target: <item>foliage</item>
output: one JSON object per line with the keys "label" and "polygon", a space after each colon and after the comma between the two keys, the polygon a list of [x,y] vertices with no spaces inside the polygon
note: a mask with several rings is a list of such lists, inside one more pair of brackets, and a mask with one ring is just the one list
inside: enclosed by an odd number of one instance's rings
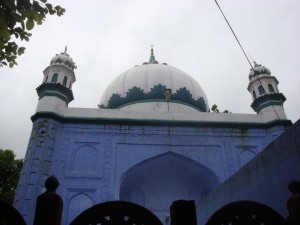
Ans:
{"label": "foliage", "polygon": [[[213,106],[212,104],[211,111],[212,111],[216,113],[219,113],[220,112],[217,105],[215,103]],[[232,112],[229,112],[231,111],[226,110],[225,110],[222,112],[227,114]]]}
{"label": "foliage", "polygon": [[212,104],[211,110],[214,112],[219,113],[219,109],[218,109],[216,104],[214,104],[213,106]]}
{"label": "foliage", "polygon": [[15,193],[19,178],[23,163],[23,159],[15,159],[15,155],[12,150],[6,150],[0,149],[0,200],[4,201],[8,203],[12,204],[14,199]]}
{"label": "foliage", "polygon": [[0,56],[0,66],[7,66],[12,67],[17,64],[16,59],[18,55],[22,55],[26,49],[23,47],[19,47],[13,39],[14,38],[18,39],[28,41],[31,35],[28,31],[32,30],[35,25],[41,25],[45,19],[47,14],[60,16],[64,14],[65,10],[59,6],[53,6],[45,0],[0,0],[0,47],[1,51]]}

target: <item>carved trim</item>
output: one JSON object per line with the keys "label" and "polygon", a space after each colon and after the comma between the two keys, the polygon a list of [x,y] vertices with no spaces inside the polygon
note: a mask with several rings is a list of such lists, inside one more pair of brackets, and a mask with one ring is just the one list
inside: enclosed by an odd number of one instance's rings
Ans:
{"label": "carved trim", "polygon": [[40,100],[42,98],[45,96],[55,96],[59,98],[68,103],[75,99],[74,98],[72,90],[69,89],[59,83],[43,83],[37,88],[36,89],[37,92]]}

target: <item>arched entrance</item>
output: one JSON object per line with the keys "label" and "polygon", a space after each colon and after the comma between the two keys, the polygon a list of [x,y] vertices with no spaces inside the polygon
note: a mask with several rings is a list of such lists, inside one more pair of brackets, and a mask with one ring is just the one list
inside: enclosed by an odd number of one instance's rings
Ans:
{"label": "arched entrance", "polygon": [[121,201],[112,201],[110,202],[105,202],[94,206],[82,212],[79,216],[74,219],[70,225],[99,225],[97,224],[106,225],[114,225],[118,224],[127,225],[162,225],[159,219],[148,210],[143,207],[133,203]]}
{"label": "arched entrance", "polygon": [[187,200],[194,200],[197,202],[213,190],[220,182],[216,175],[208,168],[192,160],[174,153],[165,153],[145,161],[135,166],[126,172],[120,185],[120,200],[133,202],[143,206],[150,210],[163,221],[168,220],[170,206],[173,201],[182,199]]}
{"label": "arched entrance", "polygon": [[249,201],[239,201],[237,202],[233,202],[223,207],[215,212],[208,221],[205,225],[232,225],[230,224],[239,225],[287,225],[286,221],[281,215],[271,208],[263,204],[257,202]]}
{"label": "arched entrance", "polygon": [[6,225],[26,225],[26,224],[22,216],[14,207],[9,204],[2,201],[0,201],[0,224],[3,225],[3,224]]}

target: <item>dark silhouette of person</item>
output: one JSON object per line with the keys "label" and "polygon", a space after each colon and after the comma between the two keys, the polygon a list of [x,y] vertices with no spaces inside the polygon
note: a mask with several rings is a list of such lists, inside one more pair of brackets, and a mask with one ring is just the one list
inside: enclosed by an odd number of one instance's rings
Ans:
{"label": "dark silhouette of person", "polygon": [[59,185],[59,182],[55,176],[49,176],[45,182],[46,191],[42,194],[38,196],[36,206],[34,221],[33,225],[61,225],[62,210],[63,206],[63,201],[61,197],[56,193],[56,190]]}

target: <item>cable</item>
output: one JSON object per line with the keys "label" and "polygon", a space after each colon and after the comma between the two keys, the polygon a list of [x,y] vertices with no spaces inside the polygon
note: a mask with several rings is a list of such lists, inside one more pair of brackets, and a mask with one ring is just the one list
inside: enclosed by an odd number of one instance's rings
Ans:
{"label": "cable", "polygon": [[[243,52],[252,70],[255,76],[255,71],[249,59],[244,50],[235,33],[226,17],[218,3],[217,0],[215,0],[215,2],[222,14],[225,20],[232,32],[235,38]],[[280,120],[280,118],[277,112],[274,107],[274,105],[271,105],[275,113],[279,120]],[[259,77],[257,75],[257,78],[260,84],[263,86],[261,81]]]}
{"label": "cable", "polygon": [[217,1],[218,0],[215,0],[215,2],[217,5],[223,16],[232,32],[234,36],[242,50],[250,66],[253,70],[254,72],[254,69],[251,63],[244,50],[237,37],[231,26],[228,21],[225,15],[219,5]]}

